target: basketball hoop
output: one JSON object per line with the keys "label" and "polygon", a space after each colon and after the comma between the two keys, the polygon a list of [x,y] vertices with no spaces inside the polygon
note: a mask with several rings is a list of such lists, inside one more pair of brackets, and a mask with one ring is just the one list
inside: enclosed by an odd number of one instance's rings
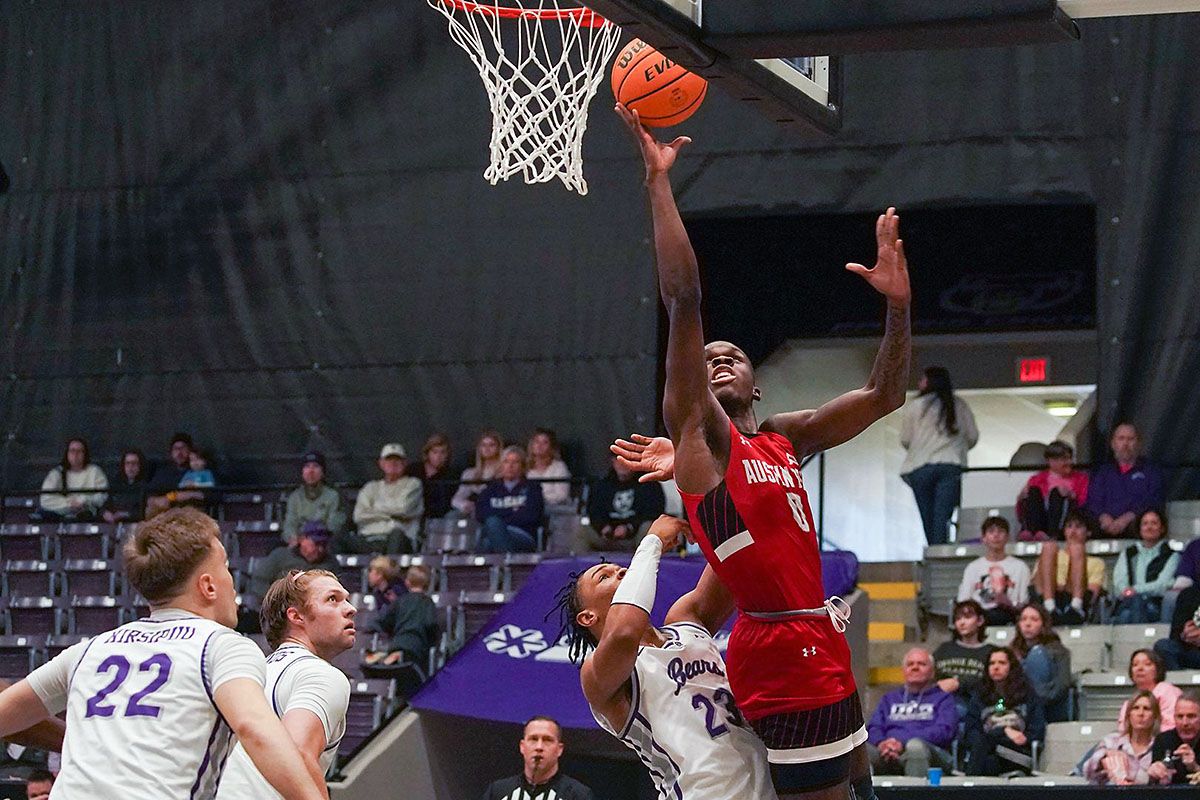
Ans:
{"label": "basketball hoop", "polygon": [[587,127],[588,107],[619,44],[620,28],[588,9],[568,0],[492,0],[483,3],[466,0],[426,0],[447,18],[452,39],[464,49],[478,68],[488,94],[493,119],[489,166],[483,175],[493,185],[520,173],[527,184],[544,183],[556,178],[581,195],[588,193],[582,165],[582,140]]}

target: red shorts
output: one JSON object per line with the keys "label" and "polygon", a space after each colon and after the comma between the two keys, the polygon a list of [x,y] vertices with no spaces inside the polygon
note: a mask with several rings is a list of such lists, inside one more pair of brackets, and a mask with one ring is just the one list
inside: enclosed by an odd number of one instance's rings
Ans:
{"label": "red shorts", "polygon": [[829,706],[855,694],[856,687],[851,667],[851,654],[844,634],[835,630],[829,616],[800,617],[776,621],[761,621],[739,613],[729,641],[726,657],[729,681],[739,708],[748,720]]}

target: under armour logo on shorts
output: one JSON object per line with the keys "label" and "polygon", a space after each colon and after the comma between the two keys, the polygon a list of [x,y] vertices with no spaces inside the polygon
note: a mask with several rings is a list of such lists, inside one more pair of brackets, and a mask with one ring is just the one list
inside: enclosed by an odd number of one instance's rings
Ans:
{"label": "under armour logo on shorts", "polygon": [[801,654],[806,657],[816,655],[817,651],[817,647],[805,647],[801,649]]}

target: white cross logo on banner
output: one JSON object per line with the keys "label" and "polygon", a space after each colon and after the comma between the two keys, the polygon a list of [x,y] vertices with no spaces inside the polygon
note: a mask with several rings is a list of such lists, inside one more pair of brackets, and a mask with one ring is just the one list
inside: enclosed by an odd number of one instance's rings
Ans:
{"label": "white cross logo on banner", "polygon": [[511,624],[506,624],[485,638],[484,642],[488,651],[492,653],[503,653],[513,658],[522,659],[547,649],[548,645],[541,631],[534,629],[526,630]]}

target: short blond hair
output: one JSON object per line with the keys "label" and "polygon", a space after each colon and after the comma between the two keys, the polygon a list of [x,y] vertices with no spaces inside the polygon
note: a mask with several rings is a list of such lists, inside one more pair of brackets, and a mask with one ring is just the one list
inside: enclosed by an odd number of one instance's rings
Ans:
{"label": "short blond hair", "polygon": [[123,545],[123,563],[126,576],[131,586],[150,603],[156,605],[176,597],[183,593],[188,580],[212,550],[214,541],[220,541],[220,530],[215,520],[197,509],[183,507],[166,511],[147,522],[139,523],[136,529]]}
{"label": "short blond hair", "polygon": [[272,584],[263,597],[260,612],[261,627],[271,649],[279,647],[285,639],[290,624],[286,612],[293,607],[307,613],[311,605],[310,586],[317,578],[326,577],[338,580],[335,574],[327,570],[315,569],[306,571],[292,570]]}
{"label": "short blond hair", "polygon": [[399,575],[400,570],[399,566],[393,558],[385,555],[373,557],[369,563],[369,569],[378,570],[389,585],[395,582]]}
{"label": "short blond hair", "polygon": [[431,582],[431,571],[429,567],[425,565],[413,565],[408,568],[405,574],[405,582],[408,587],[423,590],[427,590]]}

